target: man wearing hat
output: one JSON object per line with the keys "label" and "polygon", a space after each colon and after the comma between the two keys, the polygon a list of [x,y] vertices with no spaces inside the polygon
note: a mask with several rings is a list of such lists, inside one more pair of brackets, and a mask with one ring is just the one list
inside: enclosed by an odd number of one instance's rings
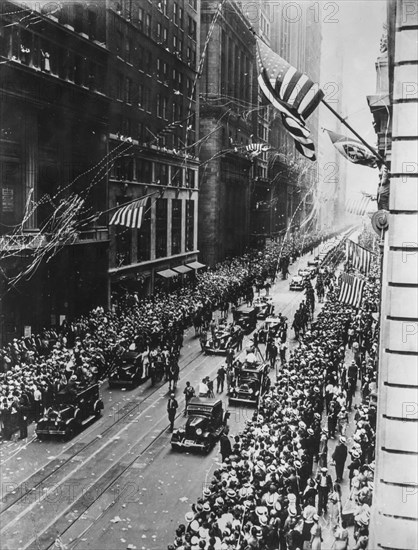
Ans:
{"label": "man wearing hat", "polygon": [[351,463],[348,466],[349,474],[350,490],[352,486],[352,482],[354,475],[355,471],[360,469],[361,465],[361,455],[359,451],[354,450],[350,452],[352,459]]}
{"label": "man wearing hat", "polygon": [[336,477],[337,477],[336,482],[339,483],[342,481],[343,477],[344,468],[347,457],[348,451],[346,444],[346,439],[343,435],[339,438],[339,442],[336,446],[332,455],[332,459],[333,459],[335,463]]}
{"label": "man wearing hat", "polygon": [[168,401],[167,405],[167,409],[168,417],[170,424],[170,431],[172,432],[174,428],[174,424],[176,413],[178,407],[178,403],[176,399],[175,398],[175,394],[172,392]]}
{"label": "man wearing hat", "polygon": [[220,438],[220,451],[222,458],[223,463],[227,457],[228,459],[231,454],[232,450],[231,442],[228,436],[229,430],[228,426],[227,428],[226,426]]}
{"label": "man wearing hat", "polygon": [[318,514],[320,515],[327,511],[328,497],[332,489],[332,479],[328,472],[328,468],[322,467],[316,479],[318,494]]}

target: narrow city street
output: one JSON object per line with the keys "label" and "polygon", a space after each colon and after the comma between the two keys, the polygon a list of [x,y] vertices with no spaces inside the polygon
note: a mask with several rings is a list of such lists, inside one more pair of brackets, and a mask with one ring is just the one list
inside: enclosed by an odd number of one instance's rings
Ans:
{"label": "narrow city street", "polygon": [[[149,380],[133,391],[109,390],[106,380],[102,386],[101,391],[105,404],[103,417],[70,442],[39,441],[34,437],[32,425],[28,444],[4,442],[1,447],[3,466],[1,521],[1,535],[5,550],[20,548],[46,549],[53,545],[58,535],[64,543],[73,543],[72,548],[107,549],[123,548],[125,543],[149,550],[160,550],[172,540],[173,528],[184,521],[184,516],[199,496],[220,459],[217,446],[206,456],[187,452],[179,453],[171,450],[166,407],[168,392],[167,383],[151,389]],[[194,335],[194,329],[190,328],[186,333],[180,364],[181,371],[177,392],[180,412],[176,420],[176,426],[183,422],[184,397],[182,393],[186,380],[196,386],[205,375],[214,378],[220,365],[225,363],[223,357],[202,355],[198,339]],[[282,281],[279,277],[271,290],[276,313],[281,313],[291,319],[305,293],[289,291],[289,280]],[[241,430],[246,420],[252,418],[253,408],[228,407],[231,413],[229,422],[232,436]],[[307,265],[308,255],[294,263],[290,268],[291,275]],[[294,345],[293,331],[289,330],[290,346]],[[242,354],[249,343],[250,335],[245,338]],[[227,406],[226,394],[219,394],[223,400]]]}

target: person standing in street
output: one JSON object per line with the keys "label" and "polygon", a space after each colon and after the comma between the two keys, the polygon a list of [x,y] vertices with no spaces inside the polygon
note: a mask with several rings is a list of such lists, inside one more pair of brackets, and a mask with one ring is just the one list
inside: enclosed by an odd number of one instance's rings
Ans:
{"label": "person standing in street", "polygon": [[178,403],[176,399],[175,398],[175,394],[172,392],[168,401],[167,405],[167,409],[168,417],[170,424],[170,431],[173,432],[176,413],[178,407]]}
{"label": "person standing in street", "polygon": [[25,400],[23,396],[21,396],[18,407],[18,424],[20,433],[19,435],[19,439],[26,439],[28,436],[28,419],[29,403]]}
{"label": "person standing in street", "polygon": [[320,515],[327,512],[328,498],[333,486],[331,477],[328,473],[328,468],[322,467],[316,479],[318,494],[318,514]]}
{"label": "person standing in street", "polygon": [[339,442],[336,446],[332,455],[332,459],[333,459],[335,463],[336,477],[336,482],[339,483],[342,481],[343,477],[344,468],[347,457],[348,451],[346,444],[346,439],[344,436],[340,436]]}
{"label": "person standing in street", "polygon": [[287,341],[280,343],[280,358],[281,364],[282,366],[286,364],[286,354],[288,346],[286,342]]}
{"label": "person standing in street", "polygon": [[195,394],[195,390],[194,389],[191,385],[189,381],[187,381],[186,384],[185,388],[183,392],[185,396],[185,404],[184,415],[186,415],[187,408],[188,404],[191,399]]}
{"label": "person standing in street", "polygon": [[216,376],[217,384],[217,393],[222,393],[224,389],[224,384],[226,373],[226,371],[223,365],[221,365],[217,372],[217,378]]}
{"label": "person standing in street", "polygon": [[220,451],[222,458],[222,462],[231,455],[232,449],[231,442],[228,435],[229,431],[229,427],[226,427],[220,438]]}

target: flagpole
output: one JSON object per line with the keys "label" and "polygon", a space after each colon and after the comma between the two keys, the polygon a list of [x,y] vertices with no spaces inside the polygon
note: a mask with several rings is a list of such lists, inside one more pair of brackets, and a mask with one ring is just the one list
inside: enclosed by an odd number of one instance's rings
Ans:
{"label": "flagpole", "polygon": [[382,156],[362,138],[341,115],[337,112],[323,99],[321,99],[321,102],[340,120],[357,138],[361,141],[364,146],[368,148],[379,161],[384,165],[386,165],[386,163]]}

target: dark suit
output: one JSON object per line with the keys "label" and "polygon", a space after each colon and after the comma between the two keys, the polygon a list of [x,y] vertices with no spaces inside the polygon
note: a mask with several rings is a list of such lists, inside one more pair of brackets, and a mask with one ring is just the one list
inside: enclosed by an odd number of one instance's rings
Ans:
{"label": "dark suit", "polygon": [[347,457],[348,450],[346,445],[340,442],[335,448],[332,457],[335,462],[335,467],[337,479],[337,482],[341,481],[343,477],[344,466],[346,461]]}

